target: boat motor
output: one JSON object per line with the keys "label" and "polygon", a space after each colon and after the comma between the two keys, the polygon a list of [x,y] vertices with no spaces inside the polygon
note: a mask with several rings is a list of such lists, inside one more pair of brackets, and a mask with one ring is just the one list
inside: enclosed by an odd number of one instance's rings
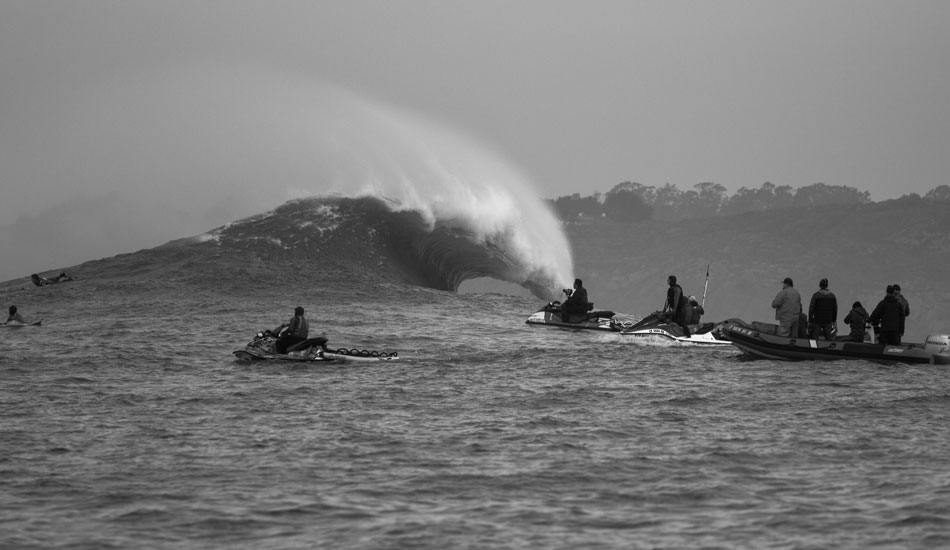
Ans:
{"label": "boat motor", "polygon": [[924,344],[924,350],[932,353],[936,355],[938,354],[943,355],[950,355],[950,335],[944,334],[932,334],[927,337]]}

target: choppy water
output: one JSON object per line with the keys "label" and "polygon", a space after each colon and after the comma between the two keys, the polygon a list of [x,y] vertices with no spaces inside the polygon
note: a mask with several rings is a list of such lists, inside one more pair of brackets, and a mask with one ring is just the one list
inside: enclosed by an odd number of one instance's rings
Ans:
{"label": "choppy water", "polygon": [[[165,285],[150,288],[87,286],[78,281],[73,288],[16,290],[3,295],[30,316],[45,318],[43,328],[0,331],[0,548],[456,549],[467,548],[950,548],[950,369],[932,366],[883,366],[864,362],[792,363],[741,360],[737,352],[638,343],[621,336],[531,328],[523,321],[539,304],[519,298],[392,289],[392,298],[367,288],[354,295],[321,291],[285,299],[278,290],[218,293]],[[306,307],[312,327],[325,327],[333,345],[400,351],[402,362],[356,366],[236,363],[231,354],[257,331],[285,321],[297,303]]]}

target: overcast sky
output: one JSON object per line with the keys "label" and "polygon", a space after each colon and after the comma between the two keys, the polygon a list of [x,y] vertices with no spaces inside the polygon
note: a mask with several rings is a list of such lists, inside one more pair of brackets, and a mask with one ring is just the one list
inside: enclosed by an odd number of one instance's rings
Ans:
{"label": "overcast sky", "polygon": [[[82,232],[126,238],[109,246],[147,247],[206,229],[320,189],[320,153],[316,144],[345,118],[339,95],[399,109],[465,137],[517,168],[542,197],[603,192],[625,180],[658,187],[670,182],[685,190],[700,182],[716,181],[732,191],[766,182],[799,187],[819,182],[868,190],[877,201],[950,183],[950,2],[943,0],[690,1],[432,0],[183,1],[7,0],[0,4],[0,229],[20,221],[20,230],[59,224],[74,235]],[[9,237],[0,240],[4,255],[15,250]],[[154,206],[143,213],[141,200]]]}

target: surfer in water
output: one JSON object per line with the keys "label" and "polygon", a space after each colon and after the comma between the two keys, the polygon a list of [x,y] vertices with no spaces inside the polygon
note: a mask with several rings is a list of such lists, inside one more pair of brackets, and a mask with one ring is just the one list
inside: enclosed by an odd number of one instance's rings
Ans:
{"label": "surfer in water", "polygon": [[18,311],[17,305],[11,305],[9,308],[9,314],[4,324],[8,324],[12,322],[22,324],[27,324],[27,322]]}

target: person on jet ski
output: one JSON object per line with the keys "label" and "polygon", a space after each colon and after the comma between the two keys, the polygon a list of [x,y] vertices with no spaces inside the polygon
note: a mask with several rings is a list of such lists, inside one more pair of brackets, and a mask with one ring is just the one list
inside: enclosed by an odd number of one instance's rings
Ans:
{"label": "person on jet ski", "polygon": [[690,339],[691,333],[688,327],[688,323],[686,303],[687,301],[680,285],[678,285],[676,276],[670,275],[668,278],[669,287],[667,293],[667,298],[662,313],[670,315],[672,321],[683,329],[685,337]]}
{"label": "person on jet ski", "polygon": [[583,286],[582,279],[576,278],[573,285],[573,290],[569,289],[563,289],[568,298],[562,303],[561,308],[562,313],[567,321],[567,316],[572,313],[586,314],[589,309],[588,295],[587,291]]}
{"label": "person on jet ski", "polygon": [[287,354],[288,348],[308,340],[309,330],[308,323],[304,315],[304,308],[298,305],[295,309],[294,315],[287,324],[280,326],[276,331],[279,335],[275,348],[278,353]]}
{"label": "person on jet ski", "polygon": [[695,296],[689,296],[686,305],[687,313],[686,317],[689,325],[698,325],[701,321],[701,317],[705,314],[703,306],[699,304]]}

